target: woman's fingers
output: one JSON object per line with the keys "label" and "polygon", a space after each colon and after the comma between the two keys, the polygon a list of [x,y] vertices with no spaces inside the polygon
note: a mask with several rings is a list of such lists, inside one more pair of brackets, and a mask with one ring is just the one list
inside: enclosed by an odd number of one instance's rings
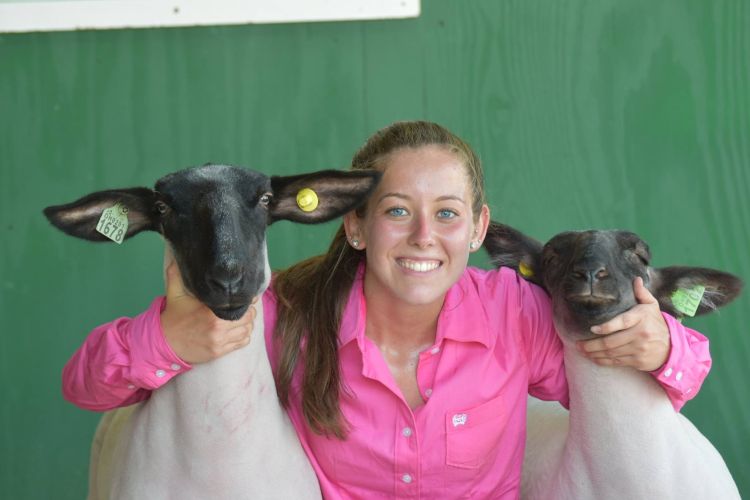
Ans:
{"label": "woman's fingers", "polygon": [[644,371],[651,371],[659,368],[668,358],[670,347],[669,331],[660,311],[658,302],[645,287],[641,278],[636,278],[633,284],[634,292],[638,305],[602,324],[590,328],[597,338],[577,343],[579,350],[598,364],[609,365],[631,366]]}
{"label": "woman's fingers", "polygon": [[167,342],[178,357],[190,364],[202,363],[215,359],[244,346],[249,343],[256,315],[255,307],[251,306],[245,314],[237,321],[227,321],[216,317],[210,309],[191,296],[179,294],[179,282],[174,280],[175,276],[168,273],[169,291],[172,295],[167,295],[167,304],[161,315],[162,330]]}
{"label": "woman's fingers", "polygon": [[584,341],[579,344],[580,350],[585,353],[590,358],[615,357],[634,354],[634,348],[635,344],[630,331],[625,331],[610,335],[602,339],[595,339],[588,341]]}
{"label": "woman's fingers", "polygon": [[247,313],[242,318],[236,322],[228,322],[230,327],[226,334],[227,335],[226,342],[231,343],[242,342],[250,337],[253,329],[255,315],[255,311],[254,307],[250,306]]}

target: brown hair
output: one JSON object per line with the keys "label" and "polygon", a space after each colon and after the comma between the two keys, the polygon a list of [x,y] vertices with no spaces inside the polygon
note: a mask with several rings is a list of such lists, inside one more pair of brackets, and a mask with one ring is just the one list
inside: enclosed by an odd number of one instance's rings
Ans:
{"label": "brown hair", "polygon": [[[344,438],[346,434],[346,424],[340,411],[339,396],[341,386],[338,356],[338,333],[341,317],[359,265],[364,259],[364,252],[355,250],[349,245],[342,225],[335,235],[326,253],[303,261],[277,274],[274,281],[274,290],[278,298],[278,320],[273,338],[279,347],[279,360],[276,372],[277,391],[282,404],[288,407],[293,377],[301,362],[303,367],[301,393],[303,414],[313,432]],[[484,179],[480,161],[468,144],[440,125],[422,120],[396,123],[375,132],[353,157],[351,170],[376,168],[382,170],[389,155],[402,148],[417,148],[430,145],[440,145],[457,154],[466,167],[472,190],[474,218],[478,217],[485,202]],[[301,283],[316,286],[300,286]]]}

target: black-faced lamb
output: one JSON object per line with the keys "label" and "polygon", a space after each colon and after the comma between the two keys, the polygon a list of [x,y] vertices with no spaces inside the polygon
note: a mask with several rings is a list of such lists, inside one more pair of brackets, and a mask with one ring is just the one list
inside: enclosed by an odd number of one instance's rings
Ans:
{"label": "black-faced lamb", "polygon": [[[321,497],[317,480],[293,428],[278,401],[264,342],[262,307],[258,306],[250,345],[207,363],[200,364],[156,390],[147,401],[105,414],[94,441],[90,477],[90,498],[196,498],[260,498],[297,499]],[[56,227],[73,236],[93,241],[121,240],[147,230],[160,232],[174,256],[187,289],[222,319],[235,320],[242,316],[255,296],[263,292],[270,278],[265,236],[266,226],[281,219],[307,224],[328,221],[362,204],[381,176],[375,171],[344,172],[326,171],[287,177],[270,177],[255,171],[223,165],[208,165],[173,173],[158,180],[154,189],[136,188],[96,192],[69,204],[45,208],[45,214]]]}
{"label": "black-faced lamb", "polygon": [[[738,490],[722,458],[712,445],[685,417],[674,410],[665,392],[650,375],[630,367],[598,366],[576,350],[576,341],[592,337],[590,327],[604,322],[636,305],[632,283],[638,275],[659,302],[661,310],[678,317],[692,313],[703,314],[725,305],[739,294],[742,282],[731,274],[704,268],[680,267],[654,268],[650,266],[651,255],[647,244],[635,234],[623,231],[585,231],[560,233],[543,245],[508,226],[492,222],[485,245],[495,265],[514,268],[527,279],[544,287],[551,296],[555,325],[564,346],[564,359],[570,397],[570,412],[565,411],[559,404],[529,399],[527,444],[522,481],[522,497],[530,499],[676,499],[739,499]],[[670,374],[680,380],[682,373]]]}

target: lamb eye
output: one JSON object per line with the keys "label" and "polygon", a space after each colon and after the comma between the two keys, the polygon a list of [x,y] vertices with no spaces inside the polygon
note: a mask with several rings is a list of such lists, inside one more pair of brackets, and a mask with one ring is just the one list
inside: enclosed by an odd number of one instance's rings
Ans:
{"label": "lamb eye", "polygon": [[552,251],[548,251],[543,254],[543,258],[542,259],[543,265],[547,266],[552,264],[556,261],[557,257],[557,254]]}
{"label": "lamb eye", "polygon": [[272,199],[272,194],[270,193],[265,193],[260,197],[259,202],[260,205],[266,207],[269,205]]}
{"label": "lamb eye", "polygon": [[167,212],[169,208],[167,204],[161,201],[156,201],[154,205],[155,210],[160,214],[162,215],[166,213]]}
{"label": "lamb eye", "polygon": [[626,256],[634,263],[639,265],[648,266],[649,263],[644,256],[640,252],[630,250],[626,252]]}

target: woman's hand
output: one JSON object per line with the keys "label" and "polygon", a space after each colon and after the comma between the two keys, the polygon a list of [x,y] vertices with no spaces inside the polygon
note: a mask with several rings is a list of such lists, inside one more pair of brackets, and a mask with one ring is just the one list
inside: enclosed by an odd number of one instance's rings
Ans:
{"label": "woman's hand", "polygon": [[658,302],[643,284],[641,277],[634,279],[634,293],[638,304],[627,311],[598,326],[592,328],[593,333],[607,336],[579,342],[578,347],[581,352],[594,362],[600,365],[630,366],[643,371],[652,371],[661,367],[668,358],[670,350],[670,334],[666,323],[661,314]]}
{"label": "woman's hand", "polygon": [[[185,290],[177,264],[173,261],[166,269],[166,306],[161,315],[161,325],[165,338],[175,354],[187,363],[194,364],[210,361],[249,344],[255,316],[255,309],[252,304],[243,317],[236,321],[226,321],[215,316],[212,311]],[[257,296],[252,303],[257,302]]]}

